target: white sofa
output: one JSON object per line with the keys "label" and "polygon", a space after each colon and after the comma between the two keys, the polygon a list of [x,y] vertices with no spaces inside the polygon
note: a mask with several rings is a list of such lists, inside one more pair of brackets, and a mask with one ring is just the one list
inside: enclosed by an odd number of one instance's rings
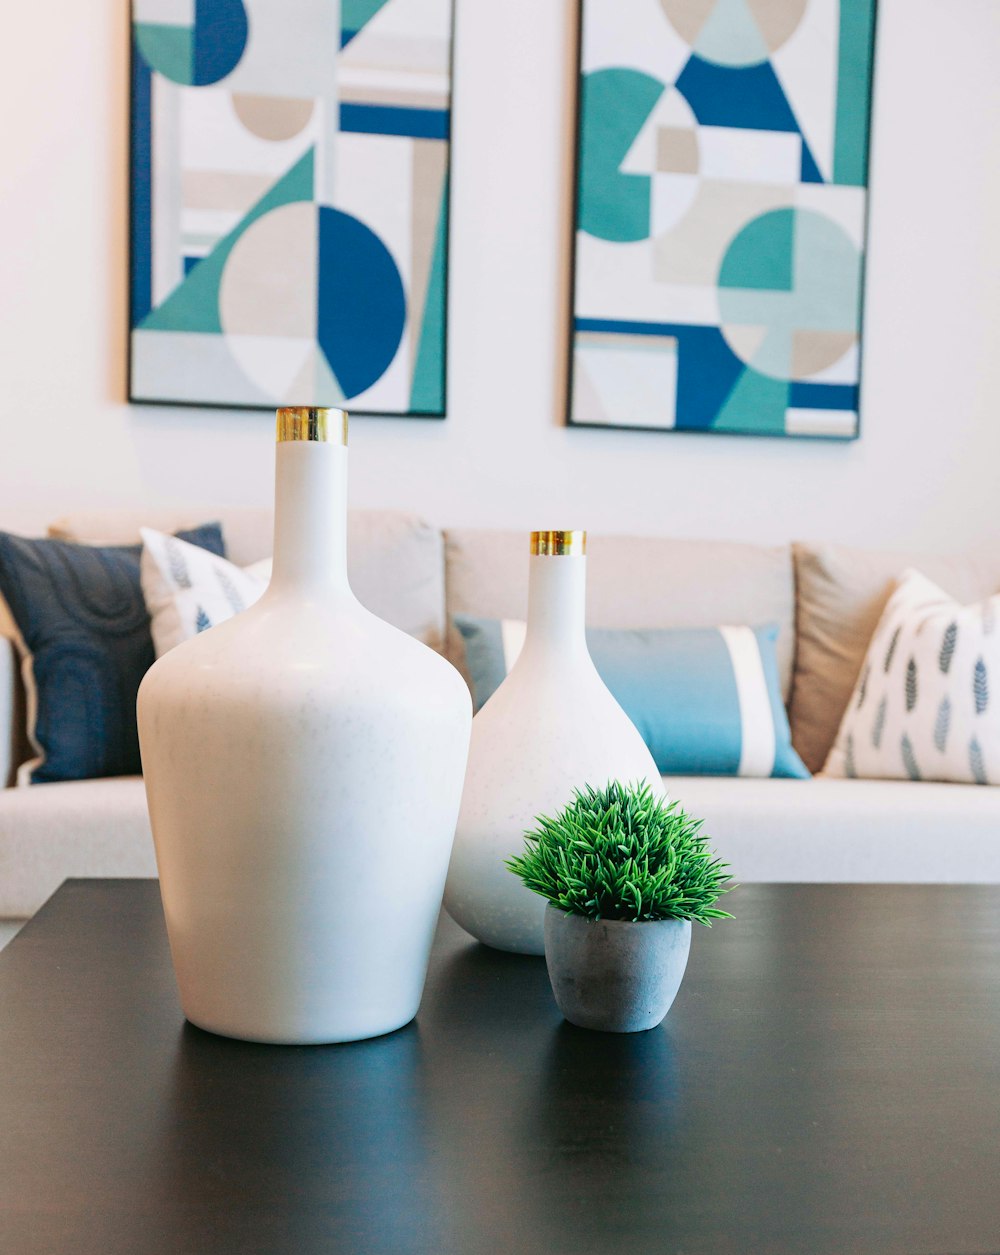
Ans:
{"label": "white sofa", "polygon": [[[821,767],[894,577],[908,565],[917,565],[963,601],[1000,589],[1000,557],[978,561],[805,545],[764,547],[740,544],[592,536],[589,567],[589,620],[603,627],[778,623],[779,663],[795,746],[813,771]],[[808,781],[675,777],[667,786],[690,810],[703,816],[714,843],[741,881],[1000,882],[1000,790],[964,785],[818,779]],[[0,623],[0,784],[0,896],[0,920],[30,916],[67,876],[154,876],[156,871],[141,779],[125,778],[12,787],[14,769],[27,757],[24,690],[10,624]],[[447,627],[454,612],[505,618],[524,617],[526,596],[526,538],[520,533],[459,530],[442,533],[410,516],[389,511],[351,514],[351,581],[364,604],[463,665],[459,637]],[[172,530],[220,517],[231,559],[245,565],[270,552],[271,518],[265,511],[185,511],[163,513],[100,512],[62,519],[49,534],[84,543],[134,543],[141,523]]]}

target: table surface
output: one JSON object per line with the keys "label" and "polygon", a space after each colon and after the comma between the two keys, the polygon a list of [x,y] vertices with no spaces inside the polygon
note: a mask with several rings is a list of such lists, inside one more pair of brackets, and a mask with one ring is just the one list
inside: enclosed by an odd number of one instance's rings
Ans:
{"label": "table surface", "polygon": [[67,881],[0,957],[0,1249],[7,1255],[161,1255],[429,1253],[747,1253],[981,1255],[1000,1249],[1000,886],[745,886],[727,900],[737,919],[695,931],[687,977],[663,1027],[634,1037],[591,1033],[563,1023],[551,999],[543,960],[491,952],[442,918],[421,1011],[413,1024],[380,1040],[329,1047],[273,1047],[227,1041],[186,1025],[179,1010],[155,881]]}

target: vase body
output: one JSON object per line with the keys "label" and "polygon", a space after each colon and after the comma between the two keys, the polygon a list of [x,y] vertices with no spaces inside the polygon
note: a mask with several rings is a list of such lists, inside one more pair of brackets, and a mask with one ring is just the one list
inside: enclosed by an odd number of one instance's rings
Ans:
{"label": "vase body", "polygon": [[566,1019],[579,1027],[608,1032],[637,1032],[652,1029],[663,1021],[678,992],[689,960],[691,921],[673,919],[643,922],[598,919],[593,920],[564,912],[549,904],[544,917],[546,963],[555,1001]]}
{"label": "vase body", "polygon": [[459,673],[433,651],[366,611],[352,595],[346,576],[346,446],[294,436],[278,443],[274,570],[270,588],[252,608],[166,653],[147,674],[138,696],[140,743],[168,935],[184,1013],[198,1027],[246,1040],[303,1044],[355,1040],[398,1029],[416,1014],[440,905],[461,794],[471,721],[470,698]]}
{"label": "vase body", "polygon": [[[601,680],[590,657],[585,640],[585,538],[583,533],[534,533],[531,549],[551,547],[554,553],[532,552],[529,561],[529,612],[524,645],[510,673],[474,719],[467,775],[445,895],[445,905],[456,922],[478,939],[500,950],[543,955],[545,900],[528,890],[505,866],[505,860],[524,851],[524,835],[541,815],[553,815],[570,803],[574,790],[588,784],[600,789],[614,779],[624,783],[647,782],[657,795],[664,793],[661,778],[641,736]],[[584,538],[547,546],[546,536]]]}

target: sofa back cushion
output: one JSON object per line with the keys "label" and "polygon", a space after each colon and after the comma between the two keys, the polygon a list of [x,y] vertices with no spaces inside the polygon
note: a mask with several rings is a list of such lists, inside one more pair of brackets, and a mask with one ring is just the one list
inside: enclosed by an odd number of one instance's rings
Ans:
{"label": "sofa back cushion", "polygon": [[[591,535],[588,540],[588,624],[603,628],[685,628],[777,624],[777,658],[783,698],[788,699],[793,657],[793,578],[790,546],[763,547],[739,543]],[[448,656],[464,671],[464,645],[451,620],[456,613],[490,619],[522,619],[526,618],[529,546],[527,532],[458,529],[446,531],[447,606],[449,623]]]}
{"label": "sofa back cushion", "polygon": [[[90,547],[54,539],[31,539],[0,532],[0,594],[17,629],[16,639],[27,698],[27,731],[35,754],[19,766],[18,781],[27,784],[134,774],[141,770],[135,712],[136,694],[144,674],[154,660],[149,621],[140,585],[140,545]],[[221,555],[223,543],[220,525],[213,523],[180,534],[187,540]]]}
{"label": "sofa back cushion", "polygon": [[[412,515],[393,511],[351,511],[349,515],[348,564],[352,588],[362,603],[374,613],[440,651],[444,642],[444,598],[443,543],[441,533]],[[49,529],[52,537],[92,544],[125,544],[139,542],[139,529],[144,526],[169,533],[209,517],[221,520],[228,557],[239,566],[247,566],[271,555],[273,539],[273,512],[262,509],[215,509],[210,507],[131,511],[113,510],[78,513],[62,518]]]}
{"label": "sofa back cushion", "polygon": [[915,567],[963,605],[1000,591],[1000,556],[954,557],[921,553],[868,550],[844,546],[796,544],[794,550],[797,595],[796,614],[797,644],[790,713],[793,744],[810,771],[820,771],[832,746],[871,639],[899,577],[907,567]]}

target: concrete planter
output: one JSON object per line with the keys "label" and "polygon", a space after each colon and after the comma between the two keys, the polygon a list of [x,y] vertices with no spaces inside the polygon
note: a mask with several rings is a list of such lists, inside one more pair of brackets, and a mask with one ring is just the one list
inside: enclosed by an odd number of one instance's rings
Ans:
{"label": "concrete planter", "polygon": [[559,1009],[568,1021],[580,1027],[609,1032],[635,1032],[651,1029],[660,1024],[676,997],[685,971],[690,947],[691,923],[685,920],[642,922],[595,920],[565,913],[550,905],[545,910],[545,954],[551,986]]}

